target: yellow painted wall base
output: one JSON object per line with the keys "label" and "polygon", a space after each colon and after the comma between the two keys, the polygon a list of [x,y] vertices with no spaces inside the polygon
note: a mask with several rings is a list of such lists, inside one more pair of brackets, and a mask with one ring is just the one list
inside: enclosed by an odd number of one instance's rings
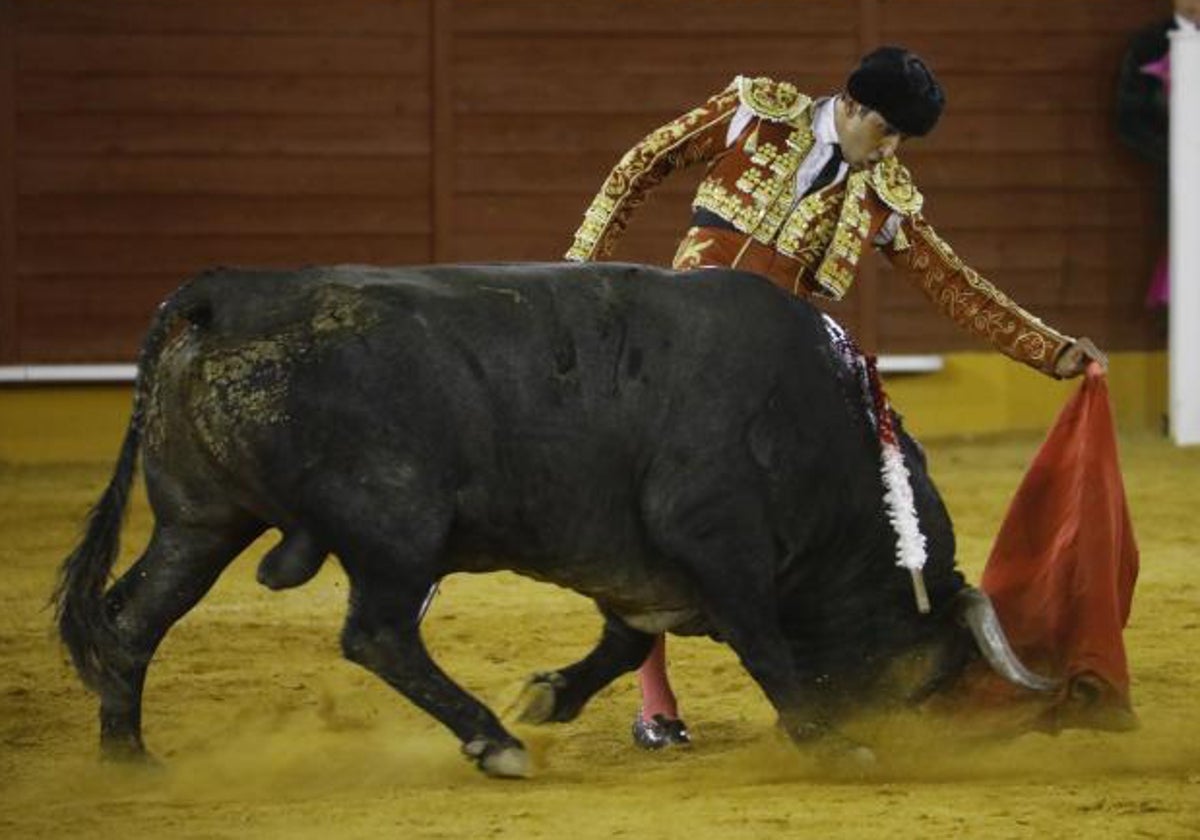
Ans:
{"label": "yellow painted wall base", "polygon": [[[907,429],[919,438],[997,433],[1011,431],[1047,431],[1080,380],[1058,382],[995,353],[957,353],[945,355],[945,370],[933,375],[889,376],[884,382],[892,402],[904,417]],[[1164,351],[1115,353],[1110,358],[1108,386],[1118,429],[1128,431],[1160,428],[1167,403],[1167,359]]]}
{"label": "yellow painted wall base", "polygon": [[[892,375],[885,383],[893,403],[904,415],[907,428],[919,438],[1047,430],[1078,383],[1053,381],[994,353],[947,354],[945,370],[930,375]],[[27,463],[62,461],[110,461],[116,457],[131,407],[131,388],[119,385],[45,386],[41,385],[0,387],[0,461]],[[1167,361],[1163,352],[1113,354],[1108,381],[1118,427],[1128,431],[1160,428],[1167,401]]]}
{"label": "yellow painted wall base", "polygon": [[132,388],[126,385],[21,385],[0,387],[0,462],[100,461],[115,460],[130,416]]}

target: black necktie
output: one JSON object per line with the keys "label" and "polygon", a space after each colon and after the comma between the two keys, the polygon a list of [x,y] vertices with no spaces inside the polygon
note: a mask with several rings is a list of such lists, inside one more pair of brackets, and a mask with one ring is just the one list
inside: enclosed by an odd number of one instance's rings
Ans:
{"label": "black necktie", "polygon": [[806,196],[821,189],[831,183],[836,176],[843,159],[839,144],[832,144],[832,154],[805,193]]}

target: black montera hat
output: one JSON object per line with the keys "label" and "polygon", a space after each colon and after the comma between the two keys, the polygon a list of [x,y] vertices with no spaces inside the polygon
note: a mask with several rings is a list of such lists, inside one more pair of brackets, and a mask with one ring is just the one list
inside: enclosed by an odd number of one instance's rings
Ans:
{"label": "black montera hat", "polygon": [[933,129],[945,104],[945,96],[942,88],[927,65],[916,54],[899,47],[885,45],[866,55],[849,77],[846,90],[857,102],[879,113],[894,127],[907,135],[923,136]]}

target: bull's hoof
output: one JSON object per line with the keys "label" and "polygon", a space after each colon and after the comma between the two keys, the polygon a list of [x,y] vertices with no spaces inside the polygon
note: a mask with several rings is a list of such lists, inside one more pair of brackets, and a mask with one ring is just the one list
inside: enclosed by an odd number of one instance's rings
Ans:
{"label": "bull's hoof", "polygon": [[657,750],[674,746],[690,746],[691,740],[686,726],[681,719],[670,719],[661,714],[655,715],[647,721],[639,710],[632,727],[632,736],[636,745],[647,750]]}
{"label": "bull's hoof", "polygon": [[528,754],[522,745],[517,741],[501,744],[481,739],[476,739],[463,745],[463,753],[476,762],[479,769],[487,775],[496,778],[528,778],[531,774],[531,764]]}
{"label": "bull's hoof", "polygon": [[780,727],[793,743],[801,747],[812,748],[823,764],[838,771],[859,774],[865,773],[878,764],[877,756],[871,748],[839,731],[826,720],[818,718],[788,723],[780,722]]}
{"label": "bull's hoof", "polygon": [[874,751],[868,746],[855,742],[850,739],[845,739],[833,744],[822,745],[822,752],[831,761],[840,767],[847,770],[868,770],[878,765],[878,759]]}
{"label": "bull's hoof", "polygon": [[878,767],[878,759],[874,750],[862,743],[832,729],[811,744],[822,767],[827,771],[839,776],[864,779]]}
{"label": "bull's hoof", "polygon": [[517,717],[520,722],[534,725],[563,721],[558,708],[558,692],[566,686],[565,678],[556,672],[534,674],[528,681],[516,703],[521,709]]}
{"label": "bull's hoof", "polygon": [[151,769],[161,768],[161,762],[146,750],[140,738],[126,737],[116,737],[101,739],[101,758],[104,762]]}

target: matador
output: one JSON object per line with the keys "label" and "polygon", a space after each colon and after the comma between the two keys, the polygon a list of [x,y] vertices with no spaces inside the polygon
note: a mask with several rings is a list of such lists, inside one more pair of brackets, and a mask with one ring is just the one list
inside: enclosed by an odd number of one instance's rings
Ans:
{"label": "matador", "polygon": [[[839,301],[852,288],[866,246],[874,246],[946,316],[1012,358],[1055,378],[1078,376],[1091,360],[1107,363],[1091,340],[1071,338],[1041,322],[963,262],[924,218],[924,198],[895,154],[905,140],[930,133],[946,103],[942,87],[923,60],[901,47],[882,47],[865,56],[837,95],[812,99],[787,82],[741,76],[699,107],[650,133],[619,160],[588,208],[566,258],[585,262],[608,257],[646,194],[673,171],[703,162],[708,170],[693,199],[691,223],[675,253],[673,268],[731,267],[760,275],[791,294]],[[633,727],[634,742],[649,749],[690,742],[665,672],[665,645],[661,636],[639,673],[643,701]]]}

